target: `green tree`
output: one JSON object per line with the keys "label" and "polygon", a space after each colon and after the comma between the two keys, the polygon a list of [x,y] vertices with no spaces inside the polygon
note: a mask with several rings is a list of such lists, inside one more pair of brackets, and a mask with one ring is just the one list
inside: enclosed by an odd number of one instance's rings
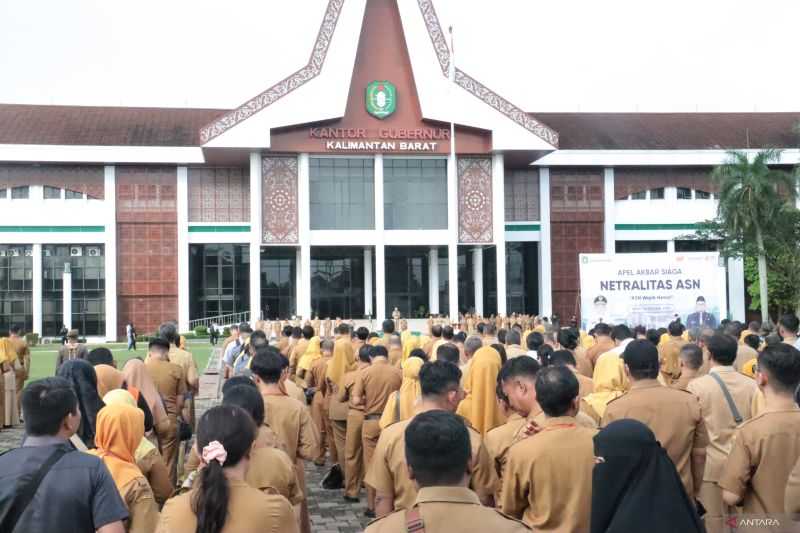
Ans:
{"label": "green tree", "polygon": [[761,151],[751,158],[743,151],[728,151],[728,161],[714,169],[712,178],[719,189],[719,199],[716,226],[726,243],[728,254],[737,248],[740,252],[734,255],[753,255],[756,259],[757,265],[762,323],[769,323],[769,304],[767,250],[765,246],[765,236],[779,237],[783,228],[778,227],[777,222],[785,210],[795,210],[794,203],[796,192],[797,180],[794,174],[768,166],[778,164],[781,151],[770,149]]}

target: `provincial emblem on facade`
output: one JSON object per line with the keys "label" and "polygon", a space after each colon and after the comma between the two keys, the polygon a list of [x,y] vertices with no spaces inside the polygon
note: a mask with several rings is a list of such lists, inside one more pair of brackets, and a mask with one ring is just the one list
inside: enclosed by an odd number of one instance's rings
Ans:
{"label": "provincial emblem on facade", "polygon": [[396,108],[396,88],[390,81],[373,81],[367,85],[365,99],[366,108],[367,112],[378,119],[382,119],[392,114]]}

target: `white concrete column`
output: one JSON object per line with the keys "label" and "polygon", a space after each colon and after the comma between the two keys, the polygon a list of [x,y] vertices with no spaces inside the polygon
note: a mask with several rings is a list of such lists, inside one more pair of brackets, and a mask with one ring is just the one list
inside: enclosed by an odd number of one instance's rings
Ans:
{"label": "white concrete column", "polygon": [[375,226],[376,230],[375,239],[375,269],[374,276],[376,300],[375,318],[378,323],[382,322],[387,316],[386,309],[385,261],[384,232],[384,189],[383,154],[376,154],[374,161],[374,177],[375,181],[374,185],[375,197]]}
{"label": "white concrete column", "polygon": [[62,276],[62,321],[68,330],[72,329],[72,297],[71,293],[72,289],[71,278],[71,268],[69,260],[68,258],[64,265],[64,270]]}
{"label": "white concrete column", "polygon": [[296,270],[295,287],[295,306],[293,314],[298,315],[300,314],[300,304],[303,300],[302,290],[303,286],[302,279],[302,255],[300,247],[296,247],[295,251],[296,253],[296,265],[295,272]]}
{"label": "white concrete column", "polygon": [[[41,339],[43,333],[42,329],[43,325],[42,311],[43,309],[42,292],[43,266],[43,253],[41,244],[32,244],[32,251],[32,332],[38,333]],[[108,294],[108,283],[106,283],[106,294]],[[108,303],[106,303],[106,312],[108,315]]]}
{"label": "white concrete column", "polygon": [[539,314],[549,317],[552,313],[552,264],[551,241],[550,184],[550,175],[548,166],[539,168],[540,224],[539,267],[540,282],[539,287]]}
{"label": "white concrete column", "polygon": [[743,259],[739,258],[728,258],[728,301],[730,318],[734,320],[744,321],[746,312],[745,303],[745,284]]}
{"label": "white concrete column", "polygon": [[[115,167],[107,164],[104,168],[104,203],[106,214],[104,255],[105,289],[105,337],[107,342],[112,342],[118,339],[117,260],[116,197],[116,188]],[[178,201],[180,206],[180,189],[177,189]],[[180,225],[178,225],[178,235],[180,240]],[[179,280],[181,279],[179,266]],[[41,272],[39,277],[41,281]]]}
{"label": "white concrete column", "polygon": [[448,271],[449,305],[448,315],[453,322],[457,322],[459,315],[458,288],[458,244],[459,240],[458,231],[458,184],[457,165],[455,156],[448,158],[447,171],[447,195],[448,217]]}
{"label": "white concrete column", "polygon": [[262,240],[262,211],[263,207],[262,178],[262,157],[260,152],[254,150],[250,155],[250,223],[251,231],[249,247],[249,278],[250,322],[253,327],[256,321],[261,319],[261,288],[260,265],[260,255]]}
{"label": "white concrete column", "polygon": [[372,252],[371,247],[365,247],[363,251],[364,257],[364,315],[369,316],[373,315],[372,302],[373,285]]}
{"label": "white concrete column", "polygon": [[507,311],[506,258],[505,231],[505,205],[504,182],[504,157],[502,153],[493,154],[492,165],[493,230],[496,247],[496,275],[497,309],[497,315],[506,315]]}
{"label": "white concrete column", "polygon": [[438,247],[432,246],[429,251],[428,273],[429,285],[429,314],[439,314],[440,303],[439,298],[439,284],[438,251]]}
{"label": "white concrete column", "polygon": [[607,254],[615,254],[615,176],[613,167],[608,167],[604,169],[604,252]]}
{"label": "white concrete column", "polygon": [[674,254],[675,252],[675,240],[671,239],[670,239],[668,240],[667,241],[667,253]]}
{"label": "white concrete column", "polygon": [[179,332],[188,332],[190,320],[190,275],[189,271],[188,200],[189,196],[188,185],[188,168],[180,165],[177,169],[177,185],[176,189],[177,201],[176,209],[177,213],[177,247],[178,281],[178,326]]}
{"label": "white concrete column", "polygon": [[473,280],[475,300],[475,311],[478,316],[483,316],[484,312],[484,307],[483,302],[484,298],[483,275],[483,248],[479,246],[475,246],[472,250],[473,272]]}
{"label": "white concrete column", "polygon": [[299,269],[301,273],[300,288],[297,308],[300,315],[305,319],[311,319],[311,284],[310,205],[309,164],[309,153],[298,154],[298,198],[299,220],[299,239],[301,259]]}

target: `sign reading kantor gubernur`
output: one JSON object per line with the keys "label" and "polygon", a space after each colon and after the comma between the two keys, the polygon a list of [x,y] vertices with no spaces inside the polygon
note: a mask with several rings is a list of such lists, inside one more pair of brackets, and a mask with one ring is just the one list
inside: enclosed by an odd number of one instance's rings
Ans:
{"label": "sign reading kantor gubernur", "polygon": [[664,327],[678,316],[687,328],[715,328],[721,319],[727,317],[726,270],[720,264],[718,253],[701,252],[697,253],[580,254],[581,320],[582,327],[587,330],[597,323],[626,324],[631,327],[642,325],[648,328]]}

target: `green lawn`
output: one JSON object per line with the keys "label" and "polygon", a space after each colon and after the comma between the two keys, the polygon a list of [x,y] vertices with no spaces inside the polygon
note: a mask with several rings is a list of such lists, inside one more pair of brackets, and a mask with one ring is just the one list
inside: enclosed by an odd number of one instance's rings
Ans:
{"label": "green lawn", "polygon": [[[29,381],[54,375],[57,351],[59,346],[55,344],[46,344],[31,348],[31,373]],[[134,357],[145,358],[147,351],[147,343],[139,343],[136,351],[128,351],[125,343],[104,343],[102,344],[87,344],[89,350],[95,347],[100,346],[108,347],[112,352],[117,363],[117,367],[121,369],[126,361]],[[187,348],[192,352],[200,372],[204,371],[211,353],[211,346],[208,340],[198,340],[196,341],[187,341]]]}

